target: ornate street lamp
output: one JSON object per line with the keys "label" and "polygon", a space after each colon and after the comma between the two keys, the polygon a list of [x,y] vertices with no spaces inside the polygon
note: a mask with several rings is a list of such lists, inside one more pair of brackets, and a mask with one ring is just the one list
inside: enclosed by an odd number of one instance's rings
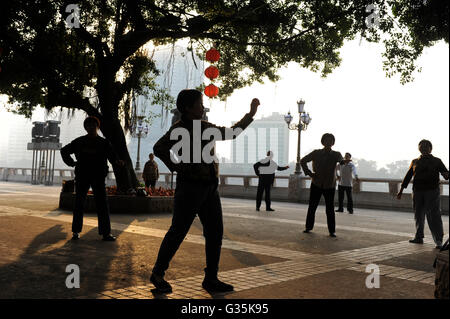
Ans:
{"label": "ornate street lamp", "polygon": [[136,121],[132,127],[131,131],[132,137],[136,138],[138,139],[137,156],[135,171],[140,171],[140,142],[141,138],[146,138],[148,134],[149,129],[147,124],[145,124],[145,126],[143,121],[145,117],[143,116],[136,116]]}
{"label": "ornate street lamp", "polygon": [[297,130],[298,132],[297,158],[295,169],[295,174],[301,175],[300,156],[301,133],[302,130],[306,130],[312,119],[304,110],[305,101],[301,98],[297,103],[298,107],[299,119],[299,124],[291,123],[293,118],[289,111],[284,117],[286,123],[287,123],[289,130]]}

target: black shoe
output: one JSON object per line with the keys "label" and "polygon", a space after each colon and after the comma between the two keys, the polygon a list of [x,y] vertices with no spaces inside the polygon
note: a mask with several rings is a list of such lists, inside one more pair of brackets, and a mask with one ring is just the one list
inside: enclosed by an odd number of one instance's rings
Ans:
{"label": "black shoe", "polygon": [[344,211],[340,209],[339,209],[334,212],[336,212],[343,213]]}
{"label": "black shoe", "polygon": [[260,211],[260,207],[259,209],[257,206],[256,211]]}
{"label": "black shoe", "polygon": [[332,237],[337,237],[335,233],[330,233],[329,236]]}
{"label": "black shoe", "polygon": [[115,241],[116,239],[116,237],[115,237],[110,234],[108,235],[103,235],[103,241]]}
{"label": "black shoe", "polygon": [[436,244],[435,249],[442,249],[442,245],[437,245]]}
{"label": "black shoe", "polygon": [[311,230],[307,229],[306,229],[302,232],[305,233],[310,233]]}
{"label": "black shoe", "polygon": [[159,276],[152,273],[151,277],[150,278],[151,283],[153,284],[158,292],[165,293],[170,293],[172,292],[172,288],[170,284],[166,281],[164,279],[162,276]]}
{"label": "black shoe", "polygon": [[214,279],[206,279],[206,277],[202,283],[202,287],[209,292],[229,292],[234,290],[234,288],[232,285],[228,284],[225,283],[216,278]]}
{"label": "black shoe", "polygon": [[266,211],[276,211],[274,209],[270,208],[266,208]]}
{"label": "black shoe", "polygon": [[411,240],[408,241],[411,243],[419,244],[423,244],[423,239],[419,238],[415,238]]}
{"label": "black shoe", "polygon": [[348,211],[349,214],[353,214],[353,211]]}
{"label": "black shoe", "polygon": [[74,241],[79,239],[80,238],[79,233],[73,233],[72,239],[70,240],[74,240]]}

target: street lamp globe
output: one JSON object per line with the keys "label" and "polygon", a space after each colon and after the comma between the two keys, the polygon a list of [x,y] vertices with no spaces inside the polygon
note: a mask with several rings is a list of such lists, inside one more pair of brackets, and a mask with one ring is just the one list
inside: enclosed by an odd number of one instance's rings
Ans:
{"label": "street lamp globe", "polygon": [[308,113],[304,113],[301,115],[301,119],[304,124],[308,125],[311,121],[312,120]]}
{"label": "street lamp globe", "polygon": [[289,111],[288,114],[284,116],[285,121],[287,124],[288,125],[290,124],[293,118],[291,114],[290,113]]}

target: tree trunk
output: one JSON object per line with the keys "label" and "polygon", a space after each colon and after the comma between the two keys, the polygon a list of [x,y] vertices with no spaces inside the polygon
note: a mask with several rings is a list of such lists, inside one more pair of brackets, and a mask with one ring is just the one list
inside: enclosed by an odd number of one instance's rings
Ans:
{"label": "tree trunk", "polygon": [[135,173],[126,143],[125,135],[119,119],[119,104],[123,96],[120,94],[115,82],[115,69],[110,60],[106,59],[101,61],[99,65],[99,78],[96,87],[98,93],[99,103],[99,108],[101,111],[102,117],[100,129],[105,137],[112,145],[120,160],[124,161],[125,165],[122,167],[114,163],[113,168],[114,173],[118,190],[122,192],[126,192],[137,187],[139,183]]}
{"label": "tree trunk", "polygon": [[136,176],[126,143],[125,135],[119,120],[115,119],[103,118],[101,130],[106,139],[110,141],[119,159],[125,161],[125,166],[121,167],[114,163],[113,165],[113,169],[116,180],[117,187],[119,191],[125,192],[131,189],[135,189],[139,184],[138,180]]}

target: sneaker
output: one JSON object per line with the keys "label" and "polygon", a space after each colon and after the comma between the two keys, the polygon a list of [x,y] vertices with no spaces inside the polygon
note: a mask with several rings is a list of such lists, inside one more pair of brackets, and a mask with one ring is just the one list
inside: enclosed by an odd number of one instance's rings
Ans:
{"label": "sneaker", "polygon": [[80,238],[79,233],[73,233],[72,239],[70,240],[74,240],[74,241],[79,239]]}
{"label": "sneaker", "polygon": [[302,232],[305,233],[310,233],[311,230],[307,229],[306,229]]}
{"label": "sneaker", "polygon": [[337,237],[335,233],[330,233],[329,236],[332,237]]}
{"label": "sneaker", "polygon": [[267,208],[266,211],[275,211],[275,210],[271,208]]}
{"label": "sneaker", "polygon": [[172,292],[172,288],[170,284],[165,280],[164,281],[164,277],[156,275],[153,272],[150,278],[151,283],[153,284],[158,292],[165,293],[170,293]]}
{"label": "sneaker", "polygon": [[116,239],[116,237],[115,237],[110,234],[108,235],[103,235],[103,239],[101,240],[106,241],[115,241]]}
{"label": "sneaker", "polygon": [[341,213],[345,212],[341,209],[339,209],[334,212],[337,212]]}
{"label": "sneaker", "polygon": [[411,243],[419,244],[423,244],[423,239],[419,238],[415,238],[411,240],[408,241]]}
{"label": "sneaker", "polygon": [[202,283],[202,287],[209,292],[229,292],[234,290],[234,288],[232,285],[228,284],[225,283],[216,278],[214,279],[206,279],[206,277]]}

